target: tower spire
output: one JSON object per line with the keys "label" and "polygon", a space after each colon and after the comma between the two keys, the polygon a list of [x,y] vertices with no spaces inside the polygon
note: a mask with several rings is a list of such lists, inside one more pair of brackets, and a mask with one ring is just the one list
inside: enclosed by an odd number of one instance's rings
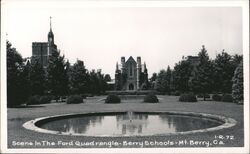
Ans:
{"label": "tower spire", "polygon": [[51,21],[52,17],[50,15],[50,31],[52,31],[52,26]]}
{"label": "tower spire", "polygon": [[52,31],[52,20],[51,22],[52,17],[50,15],[50,30],[48,34],[48,42],[52,44],[54,44],[54,35]]}

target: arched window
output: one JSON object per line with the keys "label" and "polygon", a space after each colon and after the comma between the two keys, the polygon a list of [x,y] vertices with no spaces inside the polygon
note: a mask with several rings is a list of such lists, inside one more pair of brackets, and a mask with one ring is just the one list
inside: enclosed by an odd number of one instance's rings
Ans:
{"label": "arched window", "polygon": [[131,64],[130,62],[130,70],[129,68],[130,72],[130,74],[129,72],[130,76],[134,76],[133,75],[132,62]]}

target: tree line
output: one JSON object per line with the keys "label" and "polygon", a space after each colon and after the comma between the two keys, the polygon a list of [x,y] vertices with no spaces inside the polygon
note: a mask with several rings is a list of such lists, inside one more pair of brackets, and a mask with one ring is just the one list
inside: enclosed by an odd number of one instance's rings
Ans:
{"label": "tree line", "polygon": [[[99,70],[89,70],[85,68],[83,61],[78,60],[72,65],[67,61],[65,61],[65,57],[60,55],[60,51],[53,52],[48,61],[48,67],[44,68],[40,63],[39,60],[34,58],[30,61],[24,60],[19,52],[7,41],[6,45],[7,49],[7,106],[10,107],[17,106],[26,102],[30,96],[38,95],[42,96],[45,95],[54,96],[57,100],[60,96],[64,96],[78,94],[85,94],[98,95],[104,93],[108,88],[107,82],[112,80],[109,74],[104,74]],[[232,94],[239,100],[243,100],[243,56],[238,54],[230,55],[224,51],[216,55],[216,59],[210,59],[210,58],[204,45],[196,58],[196,62],[195,62],[188,58],[182,60],[175,64],[174,68],[172,69],[168,66],[166,70],[164,69],[157,73],[153,73],[152,77],[149,80],[151,90],[155,90],[161,93],[174,95],[178,95],[184,93],[192,93],[204,96],[211,93],[220,94]]]}
{"label": "tree line", "polygon": [[[238,54],[232,55],[229,54],[223,50],[221,53],[217,54],[215,59],[211,59],[208,54],[204,45],[201,50],[196,57],[196,62],[192,61],[192,57],[184,59],[175,64],[174,68],[172,69],[168,66],[166,70],[164,69],[158,73],[154,73],[152,77],[150,78],[151,88],[163,93],[177,95],[184,93],[191,93],[200,95],[204,96],[211,93],[218,94],[231,94],[233,90],[240,91],[241,95],[243,95],[243,66],[242,62],[243,60],[243,56]],[[235,74],[238,67],[240,67],[239,71],[238,75]],[[241,83],[241,85],[232,85],[237,83]],[[236,86],[239,89],[231,89]]]}
{"label": "tree line", "polygon": [[62,96],[72,95],[77,94],[81,94],[98,95],[104,93],[108,87],[107,82],[111,80],[110,74],[104,74],[99,70],[89,70],[84,67],[84,61],[78,60],[72,65],[67,61],[65,61],[65,57],[60,55],[60,51],[53,52],[48,61],[48,67],[44,68],[40,63],[39,60],[34,57],[30,60],[25,60],[17,50],[13,47],[8,40],[6,44],[7,50],[7,106],[10,107],[17,106],[26,102],[28,98],[35,95],[39,95],[41,96],[45,95],[52,96],[56,99]]}

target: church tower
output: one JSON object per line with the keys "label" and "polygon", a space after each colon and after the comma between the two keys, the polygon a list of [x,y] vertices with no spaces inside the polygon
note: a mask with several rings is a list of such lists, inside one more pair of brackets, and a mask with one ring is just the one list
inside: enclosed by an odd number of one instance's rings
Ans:
{"label": "church tower", "polygon": [[48,34],[48,55],[52,55],[53,52],[57,50],[57,48],[54,42],[54,35],[52,31],[52,20],[51,22],[52,17],[50,17],[50,30]]}
{"label": "church tower", "polygon": [[48,34],[48,43],[52,45],[54,44],[54,35],[52,31],[52,27],[51,20],[52,17],[50,17],[50,30]]}
{"label": "church tower", "polygon": [[44,68],[47,68],[49,59],[49,55],[50,57],[54,51],[57,51],[57,46],[54,42],[54,35],[52,31],[51,16],[50,18],[50,30],[48,34],[48,41],[44,42],[32,42],[32,57],[31,62],[37,60],[41,63]]}

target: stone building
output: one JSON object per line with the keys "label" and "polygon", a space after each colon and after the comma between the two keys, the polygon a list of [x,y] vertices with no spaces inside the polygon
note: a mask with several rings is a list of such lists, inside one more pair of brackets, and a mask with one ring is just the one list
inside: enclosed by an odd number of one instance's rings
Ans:
{"label": "stone building", "polygon": [[125,57],[121,57],[121,63],[120,65],[116,64],[115,79],[115,90],[125,90],[123,91],[130,90],[146,90],[148,86],[148,75],[145,61],[144,64],[141,64],[141,57],[137,57],[137,61],[134,60],[132,56],[130,56],[127,61],[125,61]]}
{"label": "stone building", "polygon": [[41,63],[44,68],[47,68],[48,64],[48,61],[49,57],[52,53],[52,52],[57,50],[57,46],[54,42],[54,35],[52,31],[51,20],[51,16],[50,18],[50,30],[48,34],[48,41],[46,42],[32,42],[32,56],[31,60],[37,60]]}

